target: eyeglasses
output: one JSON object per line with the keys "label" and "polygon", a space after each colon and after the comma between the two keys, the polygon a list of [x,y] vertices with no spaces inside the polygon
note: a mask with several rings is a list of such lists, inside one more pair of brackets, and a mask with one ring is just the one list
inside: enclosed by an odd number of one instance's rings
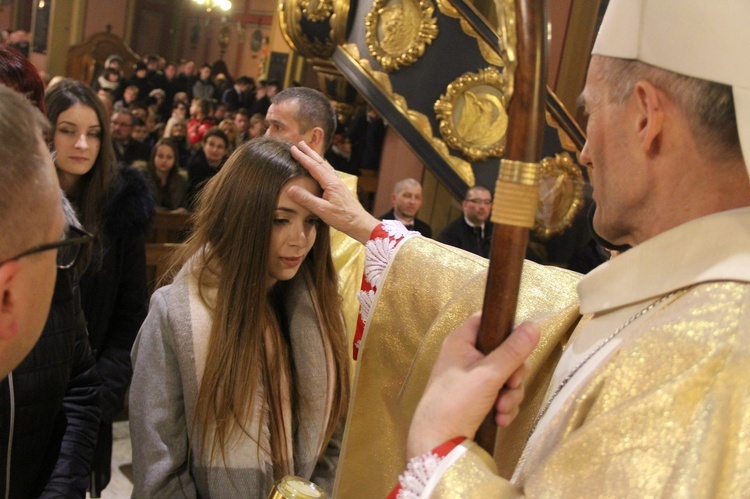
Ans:
{"label": "eyeglasses", "polygon": [[56,249],[57,251],[56,264],[58,269],[68,269],[74,265],[79,254],[82,245],[89,242],[93,239],[93,235],[83,230],[73,226],[69,226],[64,238],[57,242],[44,244],[28,249],[13,257],[0,262],[0,266],[27,256],[46,251]]}
{"label": "eyeglasses", "polygon": [[467,199],[466,201],[470,203],[477,204],[491,205],[493,200],[489,199],[482,199],[474,198],[472,199]]}

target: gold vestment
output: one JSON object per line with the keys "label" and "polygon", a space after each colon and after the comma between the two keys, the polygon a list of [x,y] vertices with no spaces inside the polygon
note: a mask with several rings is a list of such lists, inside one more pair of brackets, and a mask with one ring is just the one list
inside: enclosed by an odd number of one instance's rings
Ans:
{"label": "gold vestment", "polygon": [[[405,467],[405,442],[412,415],[424,389],[435,359],[446,335],[458,326],[471,314],[481,309],[488,260],[423,237],[415,237],[404,242],[386,269],[386,275],[375,297],[374,309],[365,330],[354,382],[354,388],[337,476],[334,497],[349,498],[384,498],[397,482],[398,476]],[[543,337],[532,357],[532,372],[527,385],[539,394],[523,407],[521,415],[511,427],[499,433],[498,445],[508,450],[498,464],[510,474],[523,447],[552,371],[546,366],[554,366],[562,345],[579,319],[575,287],[581,275],[568,271],[525,262],[516,321],[534,320],[542,325]]]}
{"label": "gold vestment", "polygon": [[[612,341],[615,328],[596,328],[614,315],[633,317],[660,297],[668,297],[652,310],[627,325],[618,336],[619,344],[600,360],[586,354],[577,381],[569,394],[553,398],[549,413],[532,436],[511,482],[497,474],[491,459],[471,441],[453,451],[465,452],[442,476],[429,497],[447,498],[460,497],[492,498],[526,496],[541,497],[747,497],[750,486],[750,270],[750,208],[713,214],[676,227],[639,245],[589,274],[578,284],[582,310],[591,317],[575,331],[564,355],[585,344],[580,350],[597,351]],[[574,364],[562,362],[554,378],[564,380]],[[558,390],[553,381],[547,396]]]}

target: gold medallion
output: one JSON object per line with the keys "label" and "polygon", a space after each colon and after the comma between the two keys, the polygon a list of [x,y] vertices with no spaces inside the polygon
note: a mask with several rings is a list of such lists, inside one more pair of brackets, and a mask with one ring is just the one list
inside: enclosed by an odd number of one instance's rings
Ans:
{"label": "gold medallion", "polygon": [[366,35],[366,41],[370,54],[380,65],[384,71],[388,72],[411,65],[423,55],[427,45],[431,44],[438,34],[437,19],[434,14],[434,7],[431,0],[375,0],[365,19]]}
{"label": "gold medallion", "polygon": [[440,133],[450,148],[461,151],[471,161],[478,161],[491,157],[500,157],[504,152],[505,139],[508,125],[508,116],[506,110],[508,99],[508,82],[501,71],[492,66],[475,73],[466,73],[448,85],[446,91],[434,105]]}
{"label": "gold medallion", "polygon": [[583,191],[584,181],[580,167],[575,162],[567,151],[551,157],[544,158],[541,162],[539,188],[539,202],[537,210],[535,232],[540,238],[545,239],[562,232],[572,225],[573,220],[583,204]]}

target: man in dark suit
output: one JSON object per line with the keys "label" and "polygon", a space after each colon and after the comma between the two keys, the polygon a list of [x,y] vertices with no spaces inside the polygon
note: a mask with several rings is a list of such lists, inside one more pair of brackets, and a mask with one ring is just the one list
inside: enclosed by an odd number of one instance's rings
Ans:
{"label": "man in dark suit", "polygon": [[122,109],[112,114],[110,122],[113,146],[117,160],[130,165],[136,160],[149,161],[151,152],[149,146],[143,143],[132,139],[131,134],[132,134],[134,118],[130,111],[125,109]]}
{"label": "man in dark suit", "polygon": [[253,80],[246,76],[240,76],[232,87],[225,91],[222,96],[221,101],[225,106],[228,111],[233,112],[241,108],[247,108],[249,99],[248,98],[248,93],[253,84]]}
{"label": "man in dark suit", "polygon": [[432,237],[432,229],[427,223],[415,217],[422,205],[422,188],[420,183],[416,180],[412,178],[406,178],[396,183],[391,196],[391,200],[393,204],[393,209],[381,216],[380,220],[397,220],[403,223],[407,229],[417,231],[426,237]]}
{"label": "man in dark suit", "polygon": [[492,195],[488,189],[482,186],[475,186],[468,189],[462,203],[463,215],[455,220],[445,227],[438,237],[438,241],[454,246],[487,258],[489,257],[492,233],[492,224],[487,222],[491,211]]}

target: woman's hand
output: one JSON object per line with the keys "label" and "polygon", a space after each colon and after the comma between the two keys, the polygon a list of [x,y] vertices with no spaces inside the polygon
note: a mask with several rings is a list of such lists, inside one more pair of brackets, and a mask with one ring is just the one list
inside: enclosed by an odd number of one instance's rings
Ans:
{"label": "woman's hand", "polygon": [[455,437],[473,438],[482,421],[492,408],[496,409],[495,422],[500,426],[508,426],[518,414],[519,406],[524,396],[524,383],[528,369],[525,362],[539,340],[539,328],[531,323],[520,324],[497,349],[485,356],[475,348],[481,315],[476,313],[448,336],[444,342],[422,397],[413,416],[407,443],[407,458],[420,455]]}
{"label": "woman's hand", "polygon": [[368,241],[372,232],[380,222],[367,212],[339,178],[330,164],[322,158],[303,141],[297,146],[292,146],[291,151],[295,159],[310,172],[312,176],[320,185],[323,190],[323,197],[316,197],[308,191],[292,186],[288,192],[291,198],[296,202],[313,212],[326,223],[364,244]]}

